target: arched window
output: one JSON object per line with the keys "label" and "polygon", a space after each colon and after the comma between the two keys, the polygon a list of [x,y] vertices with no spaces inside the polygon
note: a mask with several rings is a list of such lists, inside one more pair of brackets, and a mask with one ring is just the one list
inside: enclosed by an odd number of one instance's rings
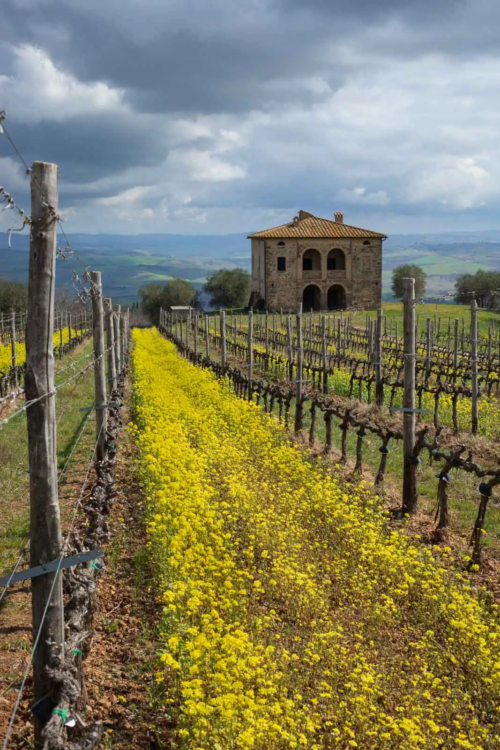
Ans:
{"label": "arched window", "polygon": [[365,240],[363,243],[363,245],[370,245],[370,241],[369,240]]}
{"label": "arched window", "polygon": [[277,243],[279,247],[280,246],[285,246],[285,242],[283,241],[281,241]]}
{"label": "arched window", "polygon": [[341,249],[337,248],[332,250],[328,253],[327,260],[327,270],[345,270],[346,267],[345,262],[345,254]]}
{"label": "arched window", "polygon": [[302,265],[303,271],[321,271],[321,256],[318,250],[311,248],[304,252],[302,260]]}

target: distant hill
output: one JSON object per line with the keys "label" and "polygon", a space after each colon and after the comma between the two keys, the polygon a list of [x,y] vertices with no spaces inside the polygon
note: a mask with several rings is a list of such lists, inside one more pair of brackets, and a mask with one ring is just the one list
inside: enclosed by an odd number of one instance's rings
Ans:
{"label": "distant hill", "polygon": [[[139,287],[155,281],[160,283],[177,276],[190,280],[200,289],[207,274],[221,267],[243,267],[250,271],[250,244],[244,233],[225,235],[183,235],[161,234],[128,235],[78,234],[68,235],[75,254],[57,262],[57,285],[71,291],[74,272],[81,275],[87,269],[102,270],[105,294],[124,304],[136,301]],[[475,272],[478,268],[500,270],[500,230],[480,232],[392,235],[384,243],[383,266],[383,284],[384,296],[389,296],[392,269],[403,262],[416,263],[428,273],[428,293],[433,294],[452,291],[456,276],[465,272]],[[28,238],[24,235],[12,235],[9,249],[7,234],[0,234],[0,275],[19,280],[27,280]]]}

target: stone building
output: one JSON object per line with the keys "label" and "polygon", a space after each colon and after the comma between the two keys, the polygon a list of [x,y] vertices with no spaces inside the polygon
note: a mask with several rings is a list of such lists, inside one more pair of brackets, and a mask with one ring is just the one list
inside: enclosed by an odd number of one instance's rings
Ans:
{"label": "stone building", "polygon": [[335,221],[316,217],[305,211],[299,211],[298,215],[288,224],[251,234],[252,264],[252,307],[263,306],[269,310],[281,308],[295,310],[299,302],[303,302],[303,311],[343,309],[347,307],[371,308],[381,306],[382,265],[382,241],[387,237],[383,234],[344,224],[342,213],[335,213]]}

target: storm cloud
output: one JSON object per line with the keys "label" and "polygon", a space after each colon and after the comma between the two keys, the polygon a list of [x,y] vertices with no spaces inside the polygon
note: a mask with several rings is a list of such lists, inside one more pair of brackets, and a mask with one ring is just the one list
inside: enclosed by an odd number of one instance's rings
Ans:
{"label": "storm cloud", "polygon": [[[410,0],[404,4],[397,0],[263,0],[105,0],[3,0],[0,33],[0,107],[8,110],[6,125],[28,160],[42,159],[60,164],[60,198],[69,231],[132,232],[228,232],[252,230],[289,219],[299,207],[326,216],[343,209],[348,222],[391,232],[500,227],[496,209],[500,195],[500,150],[497,137],[500,114],[500,51],[496,40],[500,8],[493,0]],[[27,205],[27,182],[5,138],[0,139],[0,182]],[[10,217],[0,214],[4,228]]]}

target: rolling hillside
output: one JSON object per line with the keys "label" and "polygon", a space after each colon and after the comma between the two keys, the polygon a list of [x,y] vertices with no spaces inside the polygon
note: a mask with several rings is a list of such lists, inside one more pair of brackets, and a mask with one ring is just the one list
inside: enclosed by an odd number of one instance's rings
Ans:
{"label": "rolling hillside", "polygon": [[[81,275],[86,269],[100,268],[107,283],[105,293],[124,304],[136,301],[139,287],[152,282],[164,282],[175,276],[189,280],[200,288],[209,273],[222,267],[243,267],[250,270],[250,249],[246,234],[226,235],[177,235],[161,234],[139,235],[105,235],[77,234],[68,236],[76,254],[58,262],[58,286],[71,290],[73,283],[73,271]],[[482,268],[500,270],[500,231],[487,231],[480,233],[417,235],[392,235],[384,244],[383,288],[385,297],[390,296],[391,269],[404,262],[416,263],[424,268],[428,275],[428,295],[452,291],[457,275]],[[10,249],[7,236],[3,233],[0,237],[0,274],[18,280],[25,280],[27,274],[28,240],[26,236],[13,235]]]}

